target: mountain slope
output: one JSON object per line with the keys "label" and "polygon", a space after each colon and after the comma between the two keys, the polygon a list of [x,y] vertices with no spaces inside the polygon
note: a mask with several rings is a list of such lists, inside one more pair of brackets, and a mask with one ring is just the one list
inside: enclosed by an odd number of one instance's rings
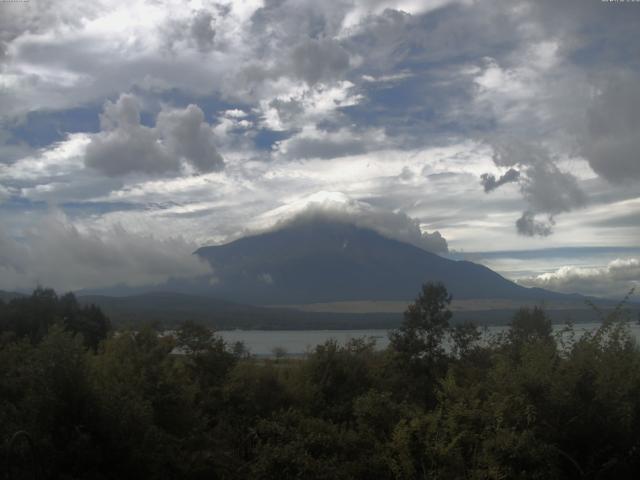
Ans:
{"label": "mountain slope", "polygon": [[262,304],[297,304],[354,300],[406,300],[414,298],[422,284],[427,281],[442,281],[456,299],[483,299],[494,298],[537,301],[550,300],[580,300],[580,296],[563,295],[539,289],[529,289],[515,284],[484,266],[465,261],[453,261],[425,251],[417,247],[384,237],[376,232],[344,223],[316,219],[311,221],[293,223],[282,229],[250,237],[246,237],[225,245],[200,248],[196,253],[212,265],[218,281],[208,288],[218,297],[245,303]]}

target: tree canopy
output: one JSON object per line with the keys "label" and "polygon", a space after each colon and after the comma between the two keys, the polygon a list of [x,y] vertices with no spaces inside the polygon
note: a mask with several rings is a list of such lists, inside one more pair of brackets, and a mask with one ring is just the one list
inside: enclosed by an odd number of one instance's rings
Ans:
{"label": "tree canopy", "polygon": [[517,312],[506,335],[488,338],[472,325],[451,325],[450,297],[443,285],[427,283],[407,310],[402,327],[390,334],[390,348],[378,351],[372,339],[355,339],[347,343],[325,342],[301,359],[279,355],[275,359],[251,357],[242,345],[229,345],[208,328],[186,321],[172,335],[144,325],[134,330],[109,330],[109,321],[96,307],[79,305],[75,297],[39,288],[33,295],[0,304],[0,455],[6,459],[7,478],[34,478],[95,479],[117,478],[184,479],[218,478],[225,479],[533,479],[636,478],[640,472],[640,351],[620,310],[594,331],[581,332],[570,325],[555,334],[543,309],[535,307]]}

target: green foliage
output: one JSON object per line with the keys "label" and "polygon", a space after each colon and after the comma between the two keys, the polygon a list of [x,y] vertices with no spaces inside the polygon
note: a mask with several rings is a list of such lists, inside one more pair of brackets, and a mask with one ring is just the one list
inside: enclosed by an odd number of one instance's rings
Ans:
{"label": "green foliage", "polygon": [[[151,327],[107,333],[108,320],[99,312],[78,305],[74,297],[40,289],[27,299],[0,305],[0,457],[23,455],[26,460],[11,472],[27,479],[37,469],[52,478],[77,479],[135,478],[172,479],[460,479],[557,479],[636,478],[640,472],[640,353],[620,308],[604,318],[599,329],[584,333],[570,325],[554,338],[548,317],[540,307],[518,311],[507,334],[488,342],[473,325],[450,325],[449,296],[442,285],[425,285],[416,302],[408,308],[402,328],[392,334],[390,348],[378,352],[372,340],[355,339],[343,345],[333,340],[319,346],[304,358],[254,359],[239,345],[228,346],[212,330],[187,321],[172,335],[161,334]],[[16,432],[24,430],[33,441],[34,460],[29,460],[29,444],[8,445]]]}
{"label": "green foliage", "polygon": [[521,308],[515,315],[510,325],[509,338],[511,344],[520,345],[538,341],[552,341],[552,327],[551,320],[542,307],[536,306],[532,309],[525,307]]}
{"label": "green foliage", "polygon": [[390,363],[387,375],[391,382],[390,387],[392,391],[405,393],[404,398],[409,398],[428,405],[433,405],[435,398],[435,390],[438,381],[446,372],[447,358],[444,342],[450,330],[450,321],[452,314],[448,307],[452,299],[442,283],[428,283],[423,286],[417,300],[406,309],[402,326],[390,334]]}
{"label": "green foliage", "polygon": [[435,362],[441,359],[445,354],[443,340],[449,328],[449,324],[452,314],[448,307],[452,299],[443,285],[427,283],[423,287],[421,292],[415,302],[409,306],[404,315],[404,322],[398,331],[392,332],[390,337],[392,348],[410,362]]}
{"label": "green foliage", "polygon": [[356,339],[349,342],[344,346],[340,346],[335,340],[328,341],[324,344],[317,346],[315,352],[309,356],[304,366],[303,377],[308,386],[310,396],[306,404],[307,409],[323,417],[335,420],[349,420],[352,416],[352,405],[355,398],[366,391],[371,385],[370,359],[374,353],[374,343],[361,339]]}
{"label": "green foliage", "polygon": [[105,339],[110,329],[110,321],[96,305],[80,306],[74,294],[68,293],[60,297],[52,290],[39,287],[28,297],[11,299],[7,304],[0,303],[0,334],[14,336],[20,338],[26,338],[33,344],[40,342],[53,325],[61,325],[65,330],[81,335],[86,346],[95,350],[100,342]]}

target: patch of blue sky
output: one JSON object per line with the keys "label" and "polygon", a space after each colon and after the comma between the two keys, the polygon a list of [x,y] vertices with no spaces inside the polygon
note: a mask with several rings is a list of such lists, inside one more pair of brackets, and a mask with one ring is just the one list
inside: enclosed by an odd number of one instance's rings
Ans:
{"label": "patch of blue sky", "polygon": [[223,100],[217,95],[213,95],[201,96],[192,94],[176,88],[174,88],[157,93],[154,93],[152,97],[148,92],[141,90],[133,89],[132,93],[145,99],[150,105],[155,105],[154,119],[162,104],[168,105],[175,108],[185,108],[191,104],[197,105],[204,113],[206,121],[210,123],[217,123],[220,113],[226,110],[240,109],[246,112],[250,117],[250,106]]}
{"label": "patch of blue sky", "polygon": [[67,110],[55,111],[35,111],[29,112],[23,122],[9,129],[10,136],[8,143],[18,144],[25,143],[33,148],[42,148],[62,140],[70,133],[76,133],[80,132],[91,133],[99,132],[100,126],[99,115],[102,110],[102,104],[98,105],[88,105]]}
{"label": "patch of blue sky", "polygon": [[[424,134],[449,137],[466,135],[487,131],[492,131],[496,124],[492,121],[477,122],[471,117],[454,117],[449,114],[452,105],[465,103],[471,99],[466,93],[462,92],[459,85],[447,85],[437,81],[427,73],[423,72],[403,79],[390,82],[373,83],[365,89],[366,100],[356,105],[346,107],[342,110],[352,123],[362,126],[379,127],[384,128],[388,136],[408,136],[414,139],[418,145],[428,141]],[[410,148],[416,145],[405,145]]]}
{"label": "patch of blue sky", "polygon": [[270,151],[273,147],[276,142],[284,140],[291,137],[294,132],[292,131],[279,131],[268,129],[258,129],[253,136],[253,141],[256,148],[260,150],[265,150]]}
{"label": "patch of blue sky", "polygon": [[36,201],[20,196],[10,196],[10,197],[1,202],[0,203],[0,212],[11,213],[17,213],[42,212],[48,210],[50,207],[48,203],[44,201]]}

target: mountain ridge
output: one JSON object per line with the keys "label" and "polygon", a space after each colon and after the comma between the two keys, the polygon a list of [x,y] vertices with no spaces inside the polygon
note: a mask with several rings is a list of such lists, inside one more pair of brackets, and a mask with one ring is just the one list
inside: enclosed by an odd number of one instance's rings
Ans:
{"label": "mountain ridge", "polygon": [[202,247],[194,253],[210,263],[218,280],[210,289],[220,298],[261,305],[276,304],[298,304],[361,300],[405,300],[413,297],[423,283],[430,281],[441,281],[456,299],[476,299],[503,298],[513,300],[542,301],[583,300],[584,296],[562,294],[541,289],[523,287],[503,277],[485,266],[465,260],[452,260],[424,250],[416,246],[386,237],[372,230],[343,222],[315,219],[311,221],[293,223],[280,229],[242,238],[223,245]]}

